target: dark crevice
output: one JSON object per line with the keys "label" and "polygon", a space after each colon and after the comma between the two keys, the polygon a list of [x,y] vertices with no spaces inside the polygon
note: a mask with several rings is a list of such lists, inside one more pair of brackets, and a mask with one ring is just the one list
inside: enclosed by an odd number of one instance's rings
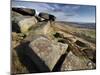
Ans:
{"label": "dark crevice", "polygon": [[61,71],[61,67],[67,55],[68,54],[63,54],[58,61],[54,67],[52,71],[54,72],[59,71]]}
{"label": "dark crevice", "polygon": [[62,38],[63,36],[63,35],[57,32],[56,33],[52,35],[56,38]]}
{"label": "dark crevice", "polygon": [[75,42],[78,46],[83,47],[87,47],[86,44],[78,40]]}
{"label": "dark crevice", "polygon": [[62,65],[68,54],[70,50],[70,47],[68,45],[67,51],[65,52],[66,53],[62,55],[54,67],[52,71],[53,72],[61,71],[61,69]]}
{"label": "dark crevice", "polygon": [[57,41],[63,43],[65,44],[66,42],[64,39],[60,39],[60,40]]}

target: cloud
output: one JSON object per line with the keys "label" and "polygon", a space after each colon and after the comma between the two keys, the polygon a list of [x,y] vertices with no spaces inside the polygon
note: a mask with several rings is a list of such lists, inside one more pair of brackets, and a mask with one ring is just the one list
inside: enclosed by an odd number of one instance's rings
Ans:
{"label": "cloud", "polygon": [[16,7],[29,8],[35,9],[37,14],[39,14],[39,12],[44,12],[52,14],[56,16],[57,18],[57,20],[66,20],[71,17],[75,16],[77,14],[73,11],[76,11],[74,10],[80,8],[76,6],[71,6],[64,4],[48,3],[41,3],[37,2],[39,3],[35,2],[26,2],[16,1],[12,1],[12,7]]}
{"label": "cloud", "polygon": [[52,14],[56,16],[58,18],[55,20],[66,21],[73,21],[78,20],[76,21],[80,20],[78,21],[85,19],[83,20],[87,20],[88,17],[88,21],[91,17],[90,17],[92,14],[93,17],[92,16],[93,19],[95,21],[94,19],[96,18],[93,18],[94,16],[94,14],[95,10],[93,13],[93,8],[92,8],[88,6],[75,5],[69,4],[63,4],[51,3],[47,3],[35,2],[17,1],[19,0],[15,1],[13,0],[12,3],[12,7],[17,7],[28,8],[35,9],[37,14],[41,13],[39,12],[44,12]]}

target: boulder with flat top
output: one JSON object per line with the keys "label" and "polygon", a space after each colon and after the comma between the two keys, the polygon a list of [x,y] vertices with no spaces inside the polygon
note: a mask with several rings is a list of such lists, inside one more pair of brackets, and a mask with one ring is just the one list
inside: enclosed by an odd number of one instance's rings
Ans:
{"label": "boulder with flat top", "polygon": [[[65,53],[68,47],[68,45],[66,44],[55,42],[51,40],[45,36],[41,35],[42,36],[36,36],[32,38],[34,39],[30,42],[29,46],[35,54],[37,54],[38,57],[43,61],[44,61],[44,63],[50,70],[51,72],[57,62],[61,56],[61,55]],[[35,65],[40,65],[38,64],[43,65],[42,63],[37,61],[37,60],[32,59],[36,57],[31,56],[33,55],[32,54],[28,54],[28,55],[32,60],[33,61],[37,62],[37,64]],[[45,66],[41,66],[43,67]]]}

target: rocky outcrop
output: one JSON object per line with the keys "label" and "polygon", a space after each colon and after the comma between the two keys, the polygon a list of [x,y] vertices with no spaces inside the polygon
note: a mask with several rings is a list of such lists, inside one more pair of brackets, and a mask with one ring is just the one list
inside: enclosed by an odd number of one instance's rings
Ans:
{"label": "rocky outcrop", "polygon": [[41,12],[41,14],[40,12],[38,16],[44,19],[46,20],[44,21],[55,21],[56,17],[53,15],[46,13]]}
{"label": "rocky outcrop", "polygon": [[[12,19],[11,17],[12,23],[12,31],[15,32],[20,32],[18,33],[23,32],[24,33],[28,31],[29,28],[37,22],[37,18],[36,20],[35,15],[36,14],[34,9],[22,8],[12,8]],[[33,20],[33,21],[32,22],[32,20]],[[25,22],[25,23],[24,24],[24,22]],[[22,29],[22,27],[23,27],[23,28]]]}
{"label": "rocky outcrop", "polygon": [[[13,65],[16,67],[14,71],[16,71],[15,73],[21,73],[26,72],[24,71],[31,73],[35,72],[36,73],[42,72],[61,71],[76,70],[91,69],[95,69],[96,67],[96,50],[91,47],[93,46],[88,45],[88,43],[82,39],[73,35],[73,32],[70,32],[75,28],[71,28],[71,27],[55,21],[56,17],[53,15],[46,13],[40,12],[39,15],[36,14],[34,9],[20,8],[12,8],[12,13],[11,17],[12,25],[12,46],[13,52],[16,52],[16,56],[14,58],[16,58],[16,61]],[[19,68],[19,65],[16,64],[16,62],[19,62],[20,66],[20,70]],[[23,68],[23,64],[25,68],[25,70],[22,70]],[[17,67],[19,69],[17,72]],[[15,59],[11,60],[13,61]],[[29,71],[25,71],[27,70]],[[14,54],[15,56],[15,53]]]}
{"label": "rocky outcrop", "polygon": [[34,16],[36,13],[37,12],[33,9],[25,8],[12,8],[12,10],[19,13],[23,15]]}
{"label": "rocky outcrop", "polygon": [[12,18],[11,16],[12,26],[12,31],[15,32],[20,33],[21,32],[20,28],[18,24],[18,22],[26,18],[29,18],[31,16],[24,16],[17,12],[13,11],[12,12],[12,16],[11,14]]}

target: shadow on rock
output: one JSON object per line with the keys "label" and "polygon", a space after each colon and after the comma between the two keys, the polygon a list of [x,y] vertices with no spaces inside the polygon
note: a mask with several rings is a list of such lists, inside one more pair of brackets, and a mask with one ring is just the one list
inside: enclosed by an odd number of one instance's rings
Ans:
{"label": "shadow on rock", "polygon": [[52,71],[53,72],[59,71],[57,72],[61,71],[61,68],[63,63],[66,58],[66,57],[68,54],[70,50],[70,48],[68,46],[67,52],[62,55],[54,67]]}
{"label": "shadow on rock", "polygon": [[49,68],[45,65],[44,61],[42,61],[32,49],[28,46],[29,44],[29,42],[24,42],[26,43],[23,43],[15,48],[18,55],[19,59],[22,64],[26,66],[26,67],[29,71],[31,73],[37,73],[46,72],[50,72]]}
{"label": "shadow on rock", "polygon": [[18,24],[13,21],[12,22],[12,32],[20,33],[21,31],[20,30],[20,26],[19,28]]}
{"label": "shadow on rock", "polygon": [[68,54],[63,54],[58,61],[54,67],[52,71],[54,72],[58,71],[61,71],[61,66],[63,63],[67,55]]}

